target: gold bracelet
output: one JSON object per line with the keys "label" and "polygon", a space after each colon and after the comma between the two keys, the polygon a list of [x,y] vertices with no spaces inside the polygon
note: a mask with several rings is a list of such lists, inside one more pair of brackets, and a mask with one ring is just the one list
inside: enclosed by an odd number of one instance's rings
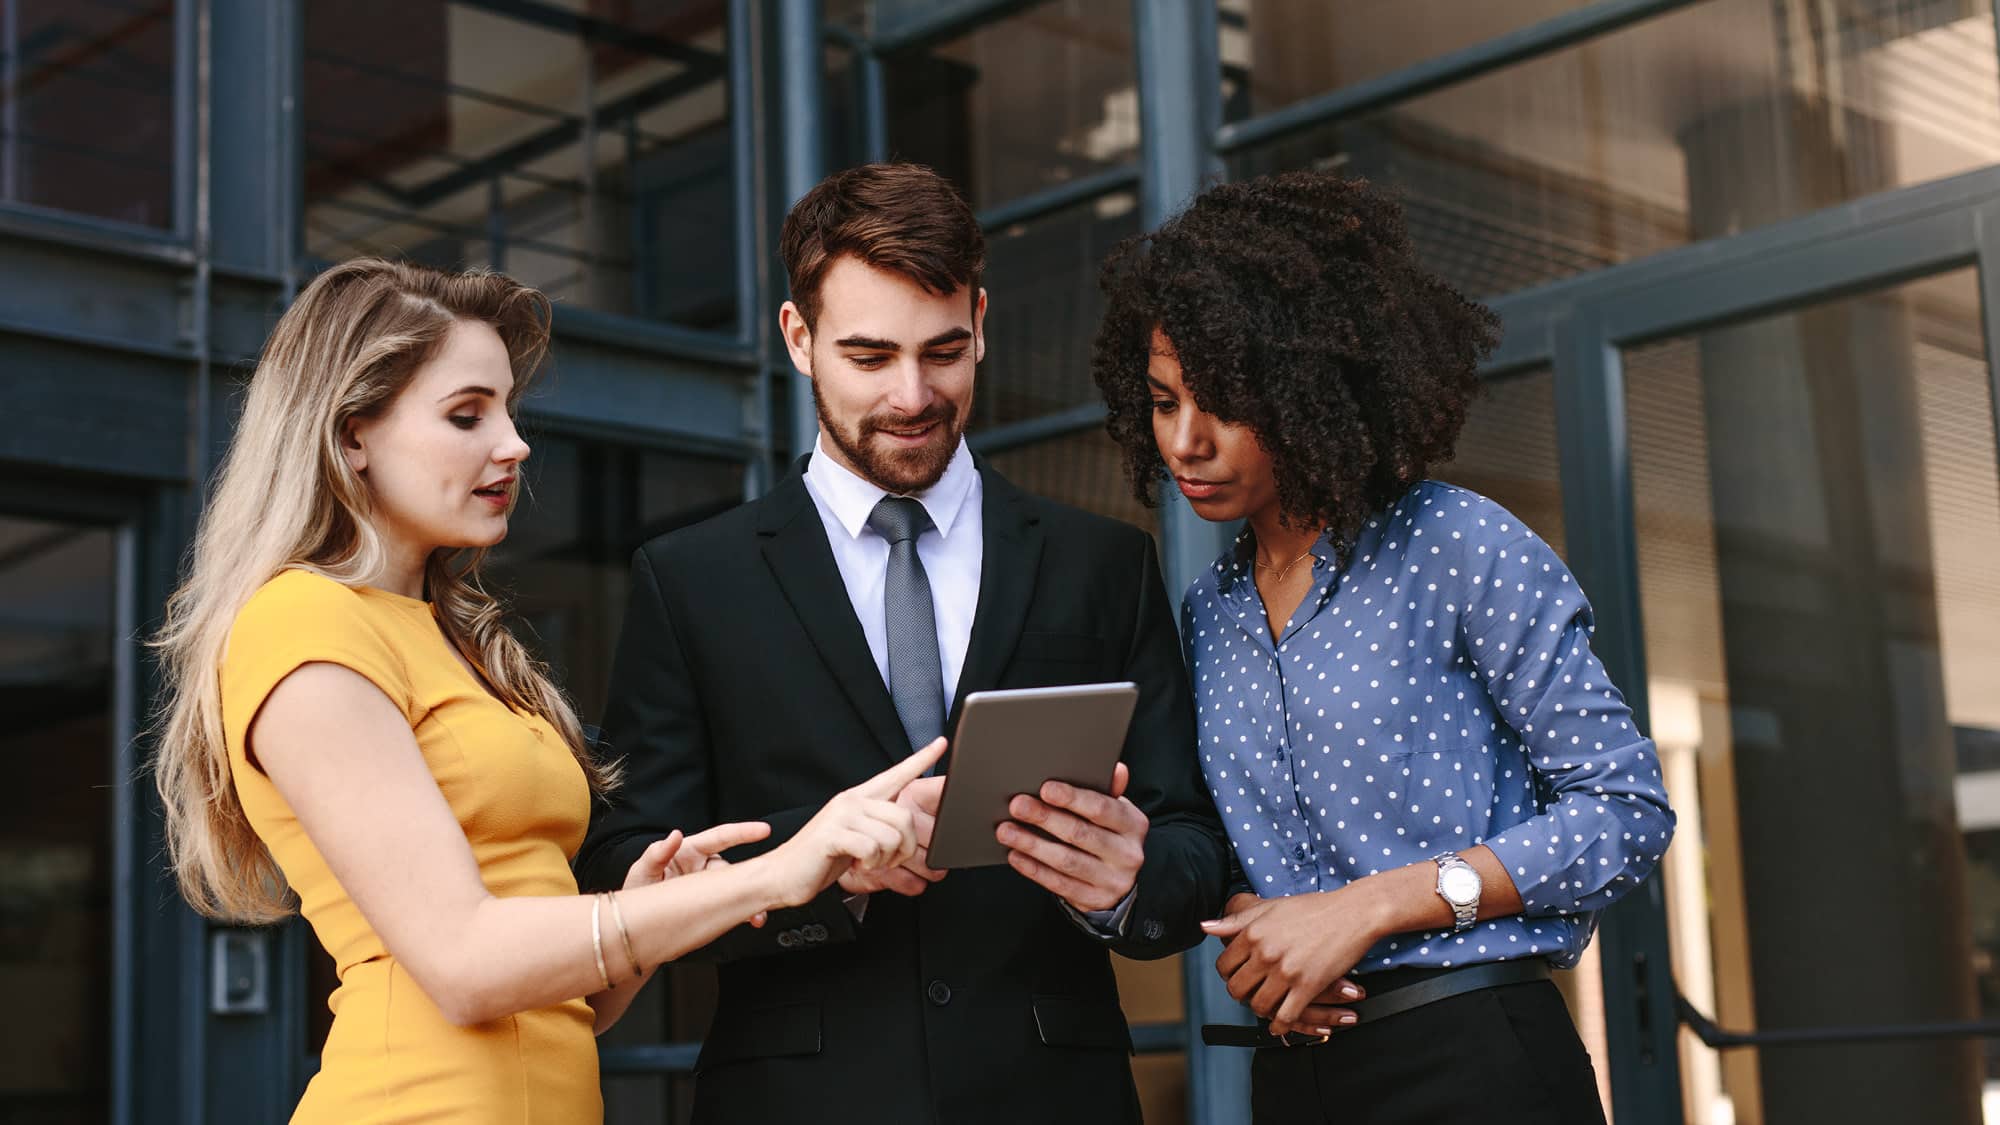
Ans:
{"label": "gold bracelet", "polygon": [[602,894],[592,895],[592,940],[596,967],[605,990],[609,990],[612,986],[606,967],[602,945],[600,906]]}
{"label": "gold bracelet", "polygon": [[637,957],[616,897],[617,891],[606,893],[613,917],[626,953],[636,979],[643,975],[643,969]]}

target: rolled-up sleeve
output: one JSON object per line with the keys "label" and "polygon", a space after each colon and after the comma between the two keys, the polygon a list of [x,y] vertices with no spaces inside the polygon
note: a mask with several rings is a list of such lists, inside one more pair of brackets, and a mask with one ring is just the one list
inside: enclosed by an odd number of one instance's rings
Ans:
{"label": "rolled-up sleeve", "polygon": [[1484,841],[1510,874],[1529,915],[1572,914],[1603,909],[1641,881],[1658,865],[1674,831],[1675,817],[1668,803],[1656,747],[1638,730],[1627,702],[1590,647],[1592,611],[1569,570],[1551,548],[1496,504],[1473,521],[1459,544],[1462,605],[1457,606],[1461,644],[1486,685],[1500,718],[1518,734],[1533,773],[1541,813]]}

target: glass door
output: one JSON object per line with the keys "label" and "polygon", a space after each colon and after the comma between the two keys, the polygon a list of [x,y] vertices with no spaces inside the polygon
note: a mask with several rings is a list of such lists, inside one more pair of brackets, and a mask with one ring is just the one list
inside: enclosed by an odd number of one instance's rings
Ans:
{"label": "glass door", "polygon": [[[1674,977],[1689,1009],[1750,1041],[1718,1051],[1682,1029],[1680,1067],[1685,1120],[1704,1124],[1915,1121],[1946,1125],[2000,1122],[2000,1040],[1963,1033],[2000,1018],[2000,481],[1978,271],[1970,267],[1621,349],[1648,701],[1681,829],[1662,866]],[[1913,1030],[1956,1025],[1961,1034],[1914,1037]]]}
{"label": "glass door", "polygon": [[17,1026],[0,1055],[0,1121],[27,1125],[109,1120],[113,1104],[116,912],[113,890],[119,883],[121,775],[128,772],[119,753],[117,647],[118,532],[111,528],[0,515],[0,718],[0,902],[0,996],[6,997],[11,1019],[30,1022],[33,1032]]}

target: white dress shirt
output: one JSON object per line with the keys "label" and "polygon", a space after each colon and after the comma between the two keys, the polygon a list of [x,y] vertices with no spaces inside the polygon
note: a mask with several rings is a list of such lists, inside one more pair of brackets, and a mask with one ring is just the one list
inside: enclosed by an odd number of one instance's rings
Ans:
{"label": "white dress shirt", "polygon": [[[919,536],[916,549],[931,588],[943,681],[944,712],[949,712],[966,656],[979,593],[983,556],[983,486],[966,444],[961,440],[942,477],[928,489],[910,496],[923,505],[934,527]],[[821,440],[809,460],[804,479],[820,515],[840,574],[884,684],[889,684],[889,658],[885,616],[885,585],[891,544],[867,524],[870,516],[887,491],[857,475],[828,455]]]}
{"label": "white dress shirt", "polygon": [[[930,585],[936,622],[946,713],[955,699],[977,607],[983,561],[983,483],[962,438],[942,477],[928,489],[910,496],[923,505],[934,527],[918,536],[917,552]],[[825,453],[823,435],[808,461],[803,480],[821,518],[837,566],[883,682],[889,686],[889,658],[885,614],[885,584],[891,544],[867,524],[870,515],[887,491],[855,474]],[[1063,901],[1064,911],[1087,932],[1104,939],[1123,933],[1137,887],[1111,910],[1079,912]],[[858,919],[864,914],[867,895],[855,895],[846,900]]]}

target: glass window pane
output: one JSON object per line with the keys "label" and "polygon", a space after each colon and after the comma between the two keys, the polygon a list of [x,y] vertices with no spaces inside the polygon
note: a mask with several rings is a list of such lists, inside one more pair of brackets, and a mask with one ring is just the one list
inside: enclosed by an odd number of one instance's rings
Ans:
{"label": "glass window pane", "polygon": [[[1624,358],[1652,726],[1681,825],[1663,866],[1677,981],[1695,1006],[1731,1029],[1910,1024],[2000,1017],[2000,848],[2000,754],[2000,591],[1991,562],[2000,548],[2000,479],[1975,272],[1966,270],[1883,291],[1628,350]],[[1991,1042],[1950,1040],[1711,1052],[1684,1035],[1682,1073],[1692,1123],[1870,1120],[1978,1122],[1983,1087],[2000,1077]]]}
{"label": "glass window pane", "polygon": [[726,73],[726,4],[590,1],[582,23],[524,7],[395,0],[307,0],[305,70],[306,252],[330,262],[368,253],[407,257],[446,267],[495,265],[573,305],[733,334],[737,326],[734,201]]}
{"label": "glass window pane", "polygon": [[985,328],[987,351],[977,383],[972,427],[983,428],[1004,425],[1102,401],[1089,372],[1090,347],[1103,306],[1097,279],[1100,264],[1116,242],[1139,232],[1136,195],[1118,192],[1028,223],[988,231],[989,258],[984,284],[990,296]]}
{"label": "glass window pane", "polygon": [[64,3],[57,0],[0,0],[0,201],[25,203],[150,227],[172,227],[174,166],[175,4],[170,0],[94,0],[88,3]]}
{"label": "glass window pane", "polygon": [[1432,470],[1435,478],[1465,487],[1492,499],[1517,515],[1560,555],[1566,548],[1556,438],[1553,372],[1545,368],[1485,380],[1481,395],[1473,402],[1453,460]]}
{"label": "glass window pane", "polygon": [[1267,113],[1308,97],[1348,86],[1527,27],[1575,8],[1587,6],[1593,0],[1414,0],[1220,0],[1218,16],[1225,118],[1232,121]]}
{"label": "glass window pane", "polygon": [[744,464],[730,459],[636,449],[603,442],[546,436],[531,439],[535,451],[523,469],[528,489],[513,520],[508,537],[492,554],[489,569],[493,587],[507,591],[515,614],[529,626],[523,637],[552,667],[587,723],[602,712],[612,656],[624,610],[633,553],[645,540],[725,511],[743,501]]}
{"label": "glass window pane", "polygon": [[890,147],[895,156],[930,165],[962,185],[975,208],[983,208],[1135,160],[1138,146],[1139,116],[1128,4],[1081,0],[1050,0],[955,39],[890,56],[884,61]]}
{"label": "glass window pane", "polygon": [[1130,491],[1118,447],[1100,425],[1088,429],[990,454],[989,460],[1002,475],[1025,491],[1142,527],[1157,537],[1159,530],[1158,510],[1141,505]]}
{"label": "glass window pane", "polygon": [[1405,194],[1413,236],[1430,264],[1471,294],[1499,294],[1700,240],[1726,236],[1859,197],[1980,167],[2000,159],[2000,95],[1990,6],[1968,0],[1914,4],[1891,0],[1707,0],[1583,44],[1368,115],[1239,154],[1231,168],[1236,177],[1307,165],[1330,166],[1392,184]]}
{"label": "glass window pane", "polygon": [[0,993],[14,1010],[35,1020],[33,1034],[12,1034],[0,1059],[0,1120],[31,1125],[107,1119],[110,1051],[111,789],[126,779],[113,778],[112,669],[114,546],[111,532],[0,516],[0,714],[8,717],[0,745],[9,783],[0,799]]}

